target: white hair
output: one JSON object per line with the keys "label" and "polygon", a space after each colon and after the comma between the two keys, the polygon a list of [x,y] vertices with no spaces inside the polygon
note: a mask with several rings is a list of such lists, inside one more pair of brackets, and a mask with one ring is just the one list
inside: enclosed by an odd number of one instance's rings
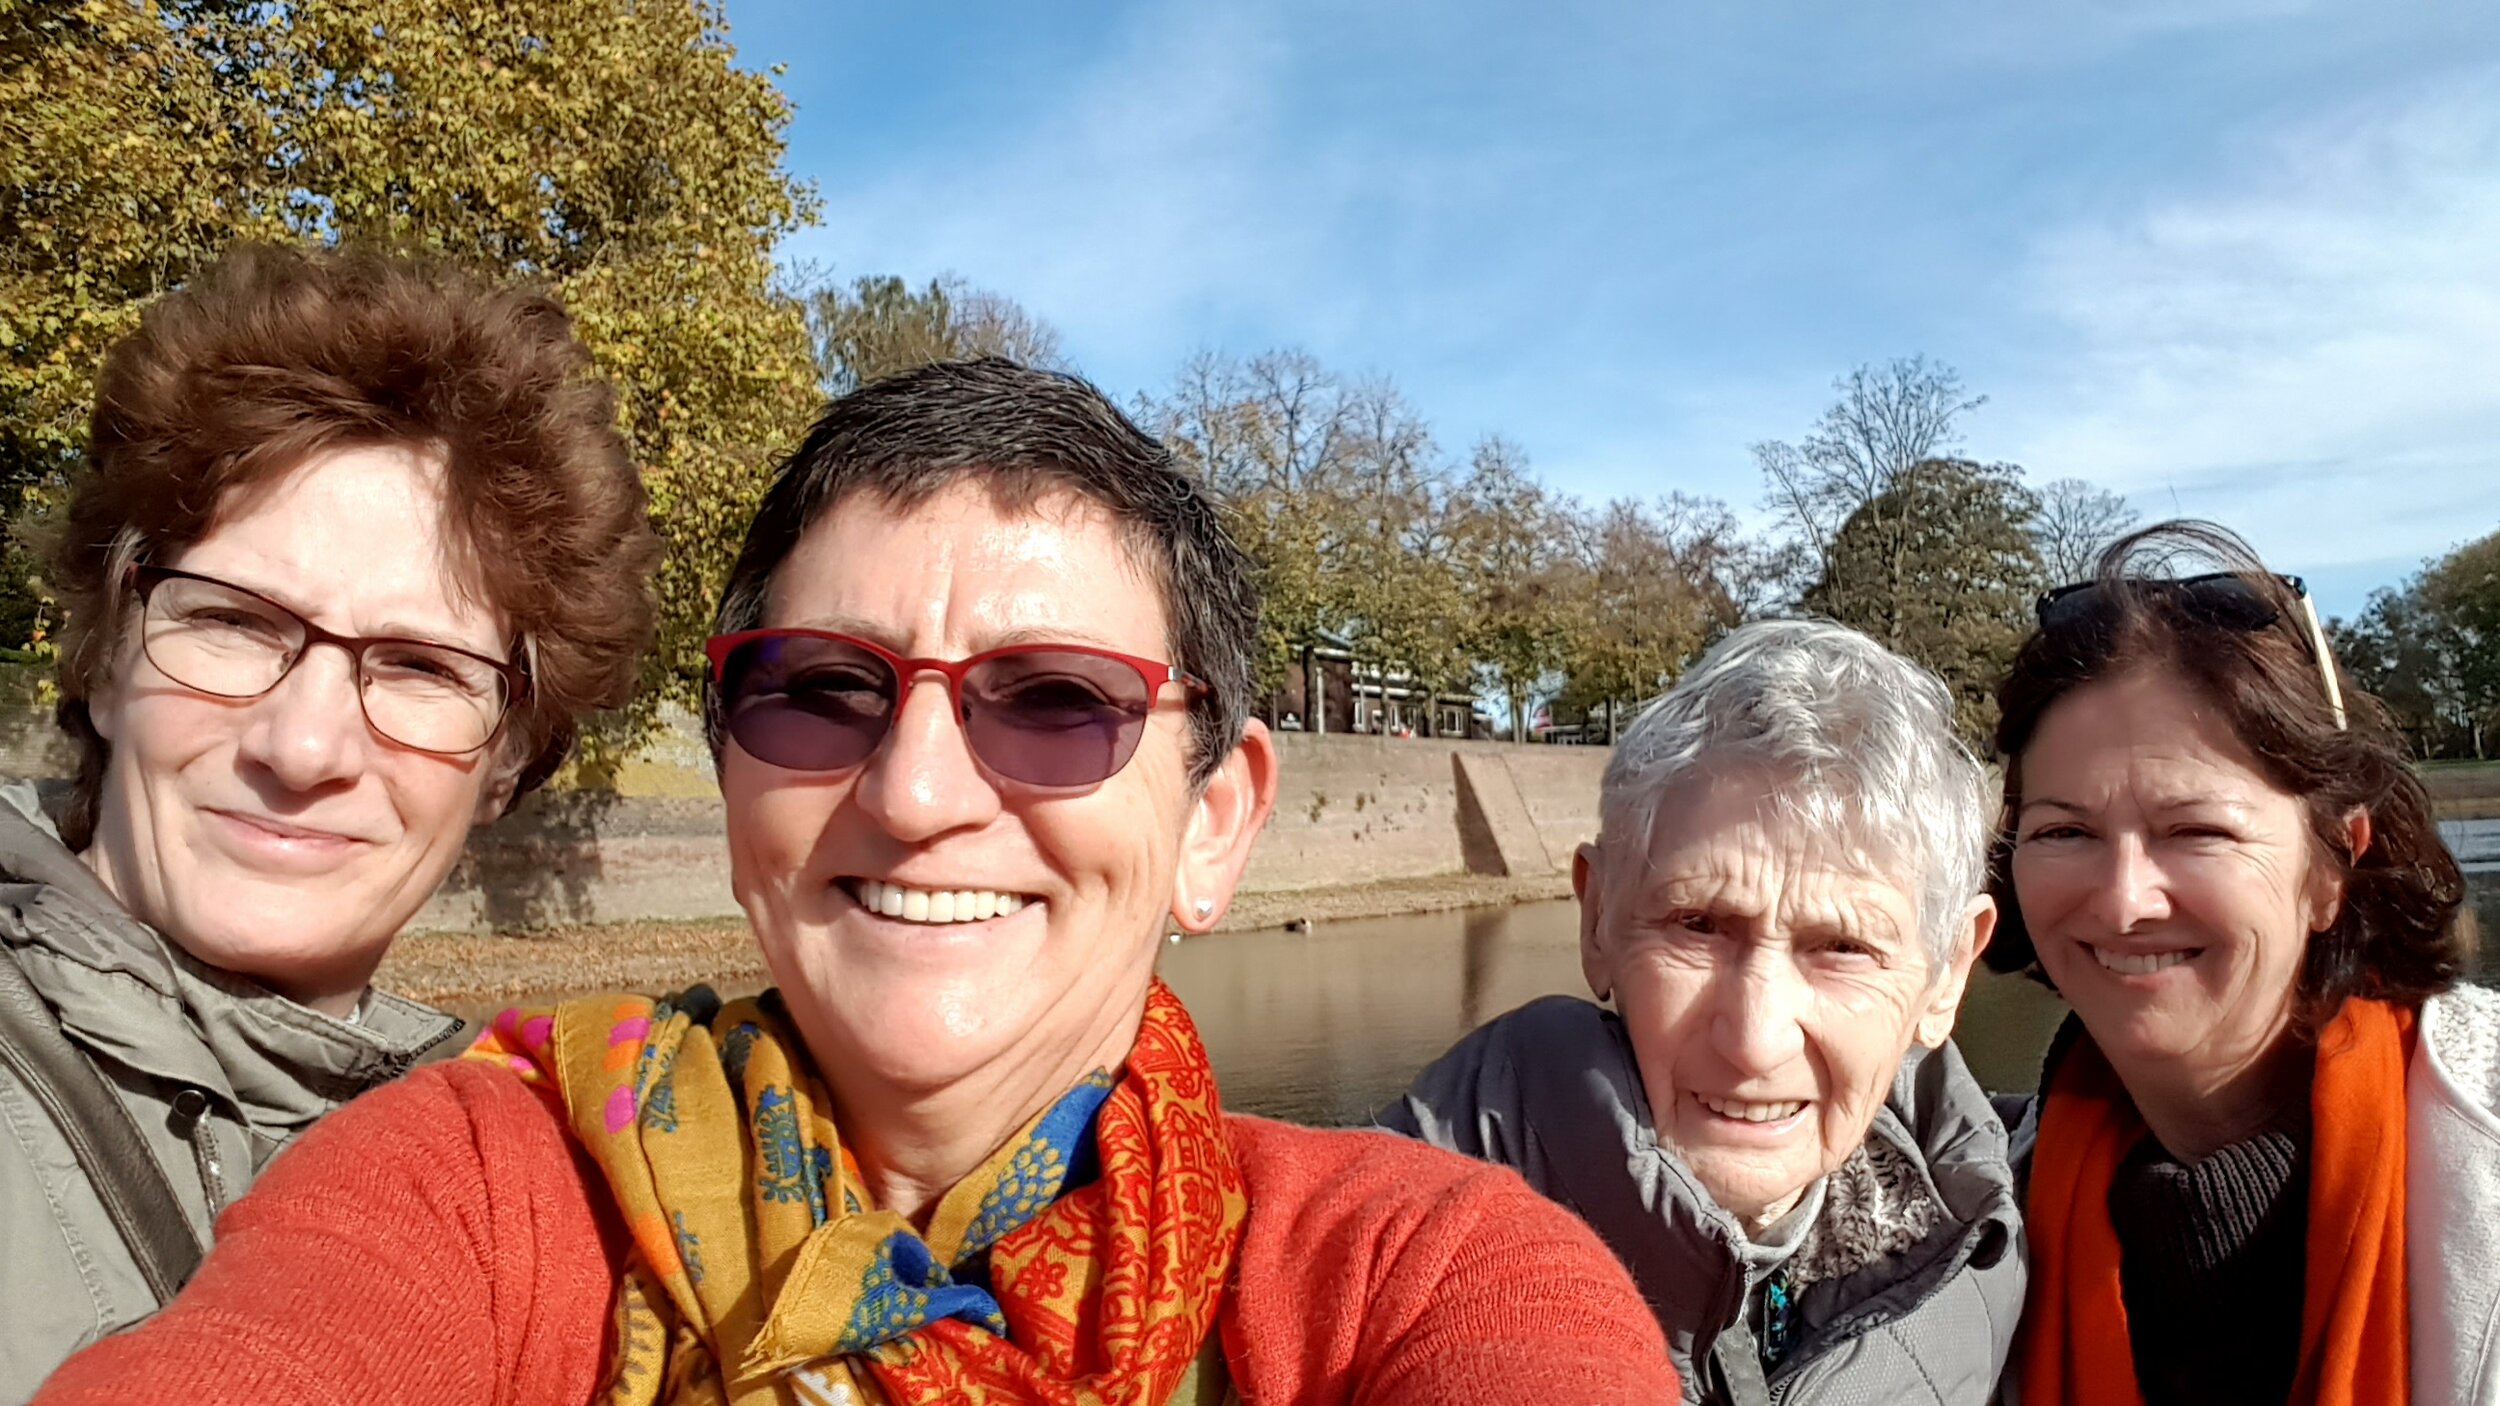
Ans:
{"label": "white hair", "polygon": [[1847,846],[1857,860],[1914,895],[1932,976],[1943,971],[1960,917],[1984,885],[1989,824],[1986,773],[1955,734],[1953,696],[1933,672],[1856,631],[1826,620],[1752,622],[1731,632],[1633,722],[1618,743],[1602,781],[1600,845],[1648,853],[1651,822],[1662,796],[1706,766],[1730,761],[1760,765],[1781,777],[1768,800],[1787,817]]}

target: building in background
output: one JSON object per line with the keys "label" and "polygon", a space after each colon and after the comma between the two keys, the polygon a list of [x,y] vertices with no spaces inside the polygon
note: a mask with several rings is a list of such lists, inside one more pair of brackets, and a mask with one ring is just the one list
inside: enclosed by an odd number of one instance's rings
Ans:
{"label": "building in background", "polygon": [[1326,733],[1488,739],[1494,736],[1493,725],[1471,694],[1432,690],[1418,683],[1404,669],[1359,659],[1349,641],[1323,630],[1305,642],[1297,667],[1289,670],[1282,687],[1269,694],[1260,713],[1270,726],[1282,730]]}

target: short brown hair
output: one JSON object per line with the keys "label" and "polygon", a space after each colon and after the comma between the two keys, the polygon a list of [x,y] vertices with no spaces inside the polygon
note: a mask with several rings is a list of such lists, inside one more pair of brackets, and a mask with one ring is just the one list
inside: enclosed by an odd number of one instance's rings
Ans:
{"label": "short brown hair", "polygon": [[[1022,512],[1050,490],[1068,490],[1102,507],[1128,534],[1165,604],[1171,661],[1209,686],[1190,702],[1191,782],[1201,786],[1240,744],[1250,712],[1260,605],[1251,562],[1231,535],[1214,498],[1096,387],[1072,375],[985,357],[920,367],[867,385],[831,402],[796,450],[775,471],[726,582],[714,629],[727,634],[761,625],[773,575],[812,525],[857,495],[906,511],[961,480],[978,484],[1001,511]],[[707,681],[704,721],[716,764],[726,746],[725,699]]]}
{"label": "short brown hair", "polygon": [[[2342,870],[2345,893],[2334,923],[2309,939],[2296,994],[2300,1017],[2315,1027],[2354,995],[2411,1007],[2453,985],[2464,970],[2473,936],[2462,873],[2438,833],[2429,798],[2382,706],[2336,669],[2346,718],[2339,727],[2307,628],[2302,596],[2290,581],[2272,574],[2240,537],[2209,522],[2173,521],[2140,530],[2111,545],[2099,559],[2088,607],[2054,615],[2028,637],[1998,691],[1997,751],[2004,769],[2006,815],[1991,856],[1991,885],[2001,916],[1986,959],[1997,971],[2039,970],[2011,881],[2012,819],[2021,801],[2021,757],[2048,708],[2076,688],[2139,671],[2155,671],[2187,687],[2225,723],[2270,784],[2304,802],[2313,843]],[[2177,585],[2179,563],[2193,561],[2238,578],[2231,595],[2246,608],[2227,619]],[[2371,838],[2364,854],[2351,855],[2346,818],[2357,809],[2369,815]]]}
{"label": "short brown hair", "polygon": [[320,453],[375,444],[412,446],[442,461],[455,562],[469,574],[478,602],[500,612],[526,646],[531,686],[507,719],[502,744],[521,763],[515,797],[543,782],[566,758],[585,714],[629,698],[651,630],[650,578],[658,553],[639,476],[617,429],[613,397],[552,296],[493,283],[445,264],[375,253],[242,246],[148,309],[136,330],[111,347],[99,377],[86,462],[75,480],[51,560],[67,614],[60,661],[60,722],[80,751],[79,771],[62,817],[64,840],[80,848],[90,839],[109,747],[93,727],[87,700],[108,686],[128,617],[123,582],[130,564],[167,557],[207,536],[237,489],[276,480]]}

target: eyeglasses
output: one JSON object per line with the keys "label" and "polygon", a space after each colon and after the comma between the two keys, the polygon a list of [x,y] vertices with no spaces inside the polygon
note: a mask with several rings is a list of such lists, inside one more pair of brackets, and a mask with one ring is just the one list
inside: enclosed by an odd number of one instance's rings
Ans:
{"label": "eyeglasses", "polygon": [[[2142,577],[2129,580],[2132,588],[2159,591],[2173,600],[2182,613],[2201,624],[2247,633],[2277,625],[2281,617],[2275,605],[2242,574],[2223,572],[2180,578]],[[2275,577],[2299,600],[2306,639],[2318,664],[2326,698],[2338,730],[2347,727],[2346,712],[2328,641],[2305,583],[2299,576],[2281,575]],[[2037,598],[2036,615],[2042,630],[2063,628],[2088,618],[2100,603],[2101,582],[2086,581],[2053,589]]]}
{"label": "eyeglasses", "polygon": [[1074,788],[1096,785],[1120,771],[1133,756],[1162,685],[1178,682],[1192,699],[1207,692],[1207,684],[1164,662],[1077,645],[1017,646],[988,651],[961,660],[907,659],[864,639],[808,629],[763,629],[715,636],[705,645],[730,737],[746,753],[775,767],[804,772],[837,772],[864,764],[887,737],[911,679],[930,671],[943,677],[970,751],[984,767],[1006,779],[1044,788]]}
{"label": "eyeglasses", "polygon": [[186,689],[226,699],[255,698],[273,689],[316,644],[336,645],[350,655],[364,719],[377,735],[413,750],[443,755],[466,755],[492,742],[514,700],[529,695],[529,675],[518,666],[435,641],[341,636],[313,625],[295,612],[243,587],[198,574],[152,565],[135,565],[126,580],[142,604],[141,642],[144,655],[159,672]]}

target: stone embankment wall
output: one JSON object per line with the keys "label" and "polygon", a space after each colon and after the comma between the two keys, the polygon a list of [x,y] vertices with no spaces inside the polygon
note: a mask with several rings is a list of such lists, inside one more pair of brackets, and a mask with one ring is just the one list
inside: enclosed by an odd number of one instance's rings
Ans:
{"label": "stone embankment wall", "polygon": [[[1594,835],[1603,749],[1287,734],[1279,738],[1282,774],[1279,801],[1245,876],[1245,892],[1276,892],[1466,873],[1518,876],[1568,867],[1575,846]],[[532,797],[519,811],[474,836],[460,866],[417,920],[418,928],[464,930],[648,919],[681,920],[733,915],[719,801],[710,792],[708,763],[677,766],[654,763],[631,768],[619,793],[551,792]]]}

